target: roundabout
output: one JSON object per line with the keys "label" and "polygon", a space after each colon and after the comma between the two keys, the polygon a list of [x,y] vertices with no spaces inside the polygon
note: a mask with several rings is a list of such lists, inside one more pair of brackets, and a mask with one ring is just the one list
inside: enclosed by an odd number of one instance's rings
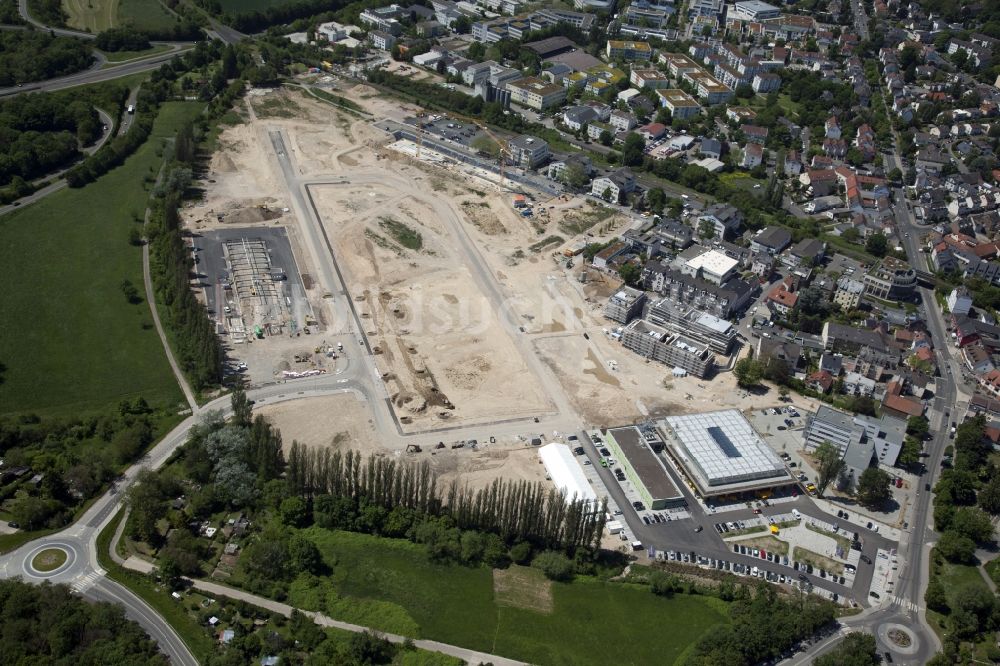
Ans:
{"label": "roundabout", "polygon": [[35,555],[31,563],[32,568],[37,571],[47,573],[56,570],[66,563],[68,556],[67,552],[60,548],[48,548]]}
{"label": "roundabout", "polygon": [[59,542],[43,544],[34,549],[24,558],[23,567],[25,574],[35,579],[49,579],[57,576],[65,572],[73,566],[77,559],[77,553],[76,548],[66,543]]}
{"label": "roundabout", "polygon": [[912,655],[917,653],[919,646],[918,640],[912,631],[903,625],[894,623],[886,623],[879,626],[877,631],[880,639],[894,651],[904,655]]}

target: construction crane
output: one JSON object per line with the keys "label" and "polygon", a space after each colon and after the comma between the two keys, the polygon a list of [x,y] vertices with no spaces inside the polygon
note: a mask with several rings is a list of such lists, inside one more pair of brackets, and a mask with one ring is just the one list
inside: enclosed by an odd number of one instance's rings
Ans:
{"label": "construction crane", "polygon": [[417,142],[416,159],[420,160],[420,156],[422,145],[424,123],[423,119],[426,114],[422,112],[416,116],[417,126],[417,130],[416,134]]}
{"label": "construction crane", "polygon": [[505,188],[504,173],[506,157],[513,159],[513,152],[506,140],[501,139],[494,134],[485,123],[478,119],[453,112],[449,112],[448,115],[473,124],[480,128],[497,146],[498,154],[497,158],[499,170],[501,188]]}

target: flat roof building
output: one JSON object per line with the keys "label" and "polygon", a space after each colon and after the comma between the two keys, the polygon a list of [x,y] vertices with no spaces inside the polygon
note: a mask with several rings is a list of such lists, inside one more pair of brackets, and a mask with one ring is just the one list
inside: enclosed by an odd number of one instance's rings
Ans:
{"label": "flat roof building", "polygon": [[672,118],[677,119],[685,119],[697,115],[701,112],[702,108],[694,98],[682,90],[678,89],[657,89],[656,94],[658,95],[661,106],[668,109],[671,113]]}
{"label": "flat roof building", "polygon": [[709,250],[689,260],[682,268],[683,273],[704,279],[715,284],[721,285],[735,274],[739,262],[725,254],[716,250]]}
{"label": "flat roof building", "polygon": [[549,159],[551,155],[547,142],[541,139],[525,135],[519,135],[508,142],[512,160],[515,164],[527,168],[535,168]]}
{"label": "flat roof building", "polygon": [[584,500],[597,503],[597,496],[568,446],[560,443],[550,443],[538,449],[539,455],[549,477],[553,483],[565,496],[567,501]]}
{"label": "flat roof building", "polygon": [[641,315],[646,298],[646,294],[640,290],[625,286],[610,297],[604,311],[604,317],[622,324],[627,324],[637,317]]}
{"label": "flat roof building", "polygon": [[687,81],[696,88],[698,96],[705,99],[709,105],[726,102],[733,97],[733,90],[704,70],[699,69],[684,72],[682,78]]}
{"label": "flat roof building", "polygon": [[682,334],[701,343],[707,344],[712,351],[719,354],[728,355],[736,339],[736,328],[728,321],[664,297],[652,304],[647,313],[648,320],[653,323]]}
{"label": "flat roof building", "polygon": [[702,379],[710,374],[715,364],[715,358],[708,345],[687,336],[656,325],[642,319],[636,319],[622,330],[621,342],[624,347],[646,358],[657,361],[672,368],[679,375],[690,374]]}
{"label": "flat roof building", "polygon": [[706,413],[667,417],[660,422],[666,437],[668,450],[685,472],[698,491],[704,497],[761,490],[794,483],[784,464],[754,430],[749,422],[739,411],[733,409]]}
{"label": "flat roof building", "polygon": [[651,60],[653,50],[648,42],[613,40],[608,40],[606,47],[606,55],[609,60],[622,59],[627,61],[640,60]]}
{"label": "flat roof building", "polygon": [[535,77],[527,77],[519,80],[507,83],[506,88],[511,94],[511,101],[536,110],[543,110],[562,103],[566,98],[566,90],[563,86],[547,82]]}
{"label": "flat roof building", "polygon": [[730,10],[729,17],[741,20],[758,22],[765,20],[777,18],[781,15],[779,8],[769,4],[760,0],[744,0],[736,3]]}
{"label": "flat roof building", "polygon": [[906,431],[906,420],[887,415],[877,418],[861,415],[852,415],[822,404],[814,415],[809,416],[803,433],[805,450],[812,451],[825,442],[829,443],[837,449],[842,457],[846,456],[850,449],[859,450],[863,446],[870,449],[869,458],[874,455],[880,464],[895,465],[905,439]]}
{"label": "flat roof building", "polygon": [[628,479],[632,482],[647,508],[654,510],[683,505],[685,501],[682,494],[671,480],[663,463],[658,458],[657,451],[662,450],[664,443],[654,429],[641,429],[635,426],[607,429],[604,441]]}

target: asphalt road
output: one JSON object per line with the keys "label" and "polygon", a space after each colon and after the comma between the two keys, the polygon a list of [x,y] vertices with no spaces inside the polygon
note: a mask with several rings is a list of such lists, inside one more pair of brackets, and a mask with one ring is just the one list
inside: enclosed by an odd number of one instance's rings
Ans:
{"label": "asphalt road", "polygon": [[191,45],[176,45],[173,50],[146,58],[141,60],[128,62],[103,69],[89,70],[66,76],[55,78],[40,82],[26,84],[21,87],[0,88],[0,97],[40,91],[55,91],[82,85],[106,81],[159,68],[165,62],[190,49]]}
{"label": "asphalt road", "polygon": [[[956,383],[962,369],[949,352],[946,325],[932,290],[920,287],[919,292],[923,301],[922,310],[935,344],[935,353],[941,374],[936,383],[938,391],[933,400],[929,416],[934,437],[925,447],[926,472],[922,478],[911,510],[910,531],[904,534],[899,551],[900,564],[894,598],[882,600],[882,605],[861,616],[844,620],[845,625],[864,629],[875,635],[880,652],[891,651],[899,663],[924,664],[940,649],[940,643],[926,622],[926,610],[923,606],[923,594],[928,580],[929,550],[937,536],[933,530],[931,506],[932,496],[924,484],[934,485],[945,447],[949,444],[949,421],[956,417],[958,402],[967,400]],[[898,234],[912,266],[924,268],[923,256],[919,251],[917,238],[920,232],[904,191],[898,188],[895,192],[894,214]],[[907,654],[901,654],[898,648],[886,640],[884,629],[891,624],[901,624],[916,634],[916,647]],[[840,638],[834,637],[816,646],[809,654],[809,659],[832,649]],[[894,134],[895,142],[892,157],[898,167],[903,168],[898,148],[898,136]],[[792,660],[791,663],[807,664],[809,660]]]}
{"label": "asphalt road", "polygon": [[[73,166],[66,168],[38,179],[36,182],[48,180],[50,184],[8,205],[0,206],[0,216],[4,215],[34,202],[66,187],[66,182],[60,178]],[[102,122],[107,128],[97,142],[90,146],[83,148],[82,152],[86,155],[92,155],[111,138],[114,125],[113,118],[104,110],[96,108]]]}
{"label": "asphalt road", "polygon": [[[599,466],[600,455],[587,433],[581,433],[585,452],[609,493],[623,513],[617,519],[626,521],[631,533],[647,547],[652,546],[659,550],[692,551],[711,558],[751,565],[775,573],[798,578],[800,573],[789,567],[733,552],[731,543],[725,542],[714,527],[715,523],[750,519],[757,516],[748,508],[711,514],[705,512],[686,484],[677,475],[668,462],[665,463],[670,480],[684,495],[691,518],[646,525],[632,509],[630,502],[610,469]],[[877,549],[894,547],[895,543],[861,526],[820,511],[807,496],[801,494],[793,501],[773,504],[763,510],[762,517],[790,513],[793,508],[798,509],[803,515],[826,521],[838,522],[844,529],[862,534],[863,553],[874,559]],[[833,583],[817,574],[806,577],[814,586],[836,593],[846,599],[856,599],[860,606],[868,605],[867,595],[874,567],[861,563],[858,569],[853,588]],[[699,532],[694,531],[698,525],[704,528]]]}

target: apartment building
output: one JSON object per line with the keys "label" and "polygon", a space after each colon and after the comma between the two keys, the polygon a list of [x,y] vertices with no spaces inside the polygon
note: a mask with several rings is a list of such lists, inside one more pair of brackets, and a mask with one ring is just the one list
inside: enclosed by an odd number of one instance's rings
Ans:
{"label": "apartment building", "polygon": [[834,294],[833,301],[846,311],[857,309],[864,291],[864,284],[860,281],[851,279],[847,277],[841,277],[837,283],[837,288]]}
{"label": "apartment building", "polygon": [[662,298],[653,303],[647,313],[647,320],[670,331],[684,335],[693,339],[697,342],[707,345],[715,353],[727,356],[735,343],[737,330],[729,321],[716,316],[666,298]]}
{"label": "apartment building", "polygon": [[656,93],[659,99],[661,106],[668,109],[671,113],[671,117],[677,119],[686,119],[697,115],[701,112],[702,108],[698,103],[696,99],[682,90],[674,88],[675,89],[658,89]]}
{"label": "apartment building", "polygon": [[624,347],[643,357],[659,362],[675,369],[679,369],[698,378],[704,378],[709,375],[716,359],[707,346],[641,319],[637,319],[624,328],[621,340]]}
{"label": "apartment building", "polygon": [[701,70],[701,68],[696,62],[684,54],[674,53],[661,53],[658,59],[660,63],[666,65],[670,74],[675,78],[680,78],[685,72]]}
{"label": "apartment building", "polygon": [[658,89],[668,87],[670,83],[667,75],[656,69],[637,69],[632,70],[629,81],[634,86],[641,89],[646,88]]}
{"label": "apartment building", "polygon": [[699,97],[705,100],[708,104],[712,105],[729,101],[733,96],[733,90],[708,73],[703,70],[697,70],[695,71],[688,71],[683,74],[682,78],[692,84],[695,88]]}
{"label": "apartment building", "polygon": [[866,294],[885,300],[909,299],[917,285],[917,278],[915,270],[906,263],[893,257],[885,257],[863,276]]}
{"label": "apartment building", "polygon": [[646,295],[644,291],[625,286],[610,297],[604,308],[604,317],[622,324],[627,324],[641,315],[646,301]]}
{"label": "apartment building", "polygon": [[506,88],[510,93],[512,102],[540,111],[562,104],[566,98],[566,90],[563,86],[550,83],[535,77],[528,77],[507,83]]}
{"label": "apartment building", "polygon": [[614,40],[608,40],[606,47],[606,55],[609,60],[642,61],[646,61],[651,60],[653,51],[652,47],[647,42]]}
{"label": "apartment building", "polygon": [[511,157],[515,164],[524,168],[533,169],[544,163],[552,156],[547,142],[539,138],[522,135],[511,139],[508,143],[511,153]]}
{"label": "apartment building", "polygon": [[636,183],[634,175],[628,168],[620,168],[611,174],[593,179],[591,186],[591,194],[616,203],[621,202],[623,195],[627,194],[635,190]]}
{"label": "apartment building", "polygon": [[744,311],[749,305],[757,289],[742,279],[734,278],[722,285],[715,284],[704,279],[677,271],[659,261],[648,261],[643,271],[643,282],[647,289],[653,291],[677,304],[693,307],[723,319],[727,319]]}

